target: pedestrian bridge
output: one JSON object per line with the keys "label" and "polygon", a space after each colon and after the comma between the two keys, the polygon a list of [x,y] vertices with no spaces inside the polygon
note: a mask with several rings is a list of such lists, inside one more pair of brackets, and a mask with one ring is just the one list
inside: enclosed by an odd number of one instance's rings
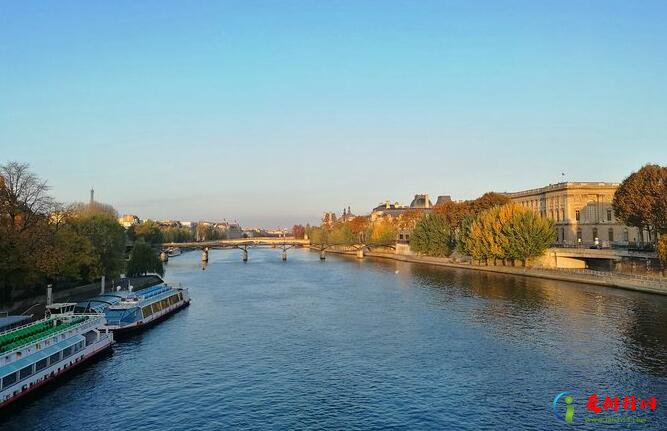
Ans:
{"label": "pedestrian bridge", "polygon": [[291,248],[300,247],[305,247],[310,245],[310,241],[305,239],[285,238],[277,238],[273,237],[263,238],[247,238],[219,240],[196,242],[174,243],[166,243],[162,244],[163,251],[160,256],[166,261],[165,255],[165,251],[171,248],[198,249],[202,250],[201,262],[208,262],[208,255],[209,249],[238,249],[242,251],[242,261],[248,262],[248,248],[257,247],[265,247],[278,248],[282,250],[282,259],[287,261],[287,250]]}

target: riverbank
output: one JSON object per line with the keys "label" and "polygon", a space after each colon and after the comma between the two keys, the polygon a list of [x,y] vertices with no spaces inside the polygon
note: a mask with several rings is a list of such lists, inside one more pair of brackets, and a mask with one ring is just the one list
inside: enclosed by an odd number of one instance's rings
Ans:
{"label": "riverbank", "polygon": [[[525,267],[497,266],[484,266],[455,262],[447,258],[442,258],[414,255],[397,254],[390,252],[366,251],[365,256],[399,261],[432,265],[476,271],[490,272],[511,275],[581,283],[663,295],[667,295],[667,281],[654,279],[625,276],[621,274],[610,273],[601,275],[592,271],[589,273],[570,271]],[[341,254],[355,256],[356,250],[327,249],[327,253]]]}

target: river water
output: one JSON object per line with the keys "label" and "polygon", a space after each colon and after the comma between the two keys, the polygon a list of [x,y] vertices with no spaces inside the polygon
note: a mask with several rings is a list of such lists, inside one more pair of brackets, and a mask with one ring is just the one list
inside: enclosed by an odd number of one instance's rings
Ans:
{"label": "river water", "polygon": [[[361,429],[569,429],[552,412],[553,398],[566,390],[573,396],[574,420],[583,429],[667,429],[667,297],[569,283],[456,270],[399,262],[368,259],[361,261],[332,254],[322,263],[317,253],[290,249],[288,262],[281,262],[279,250],[251,249],[249,263],[242,263],[239,250],[211,251],[209,264],[203,271],[196,251],[169,260],[166,278],[189,286],[193,305],[143,333],[117,343],[113,353],[87,366],[79,374],[37,395],[0,422],[0,430],[74,430]],[[587,412],[586,398],[595,392],[603,403],[605,395],[620,397],[619,411]],[[656,410],[622,410],[624,396],[657,397]],[[590,424],[585,418],[604,418],[647,421],[639,424]],[[564,416],[565,404],[561,399],[556,411]]]}

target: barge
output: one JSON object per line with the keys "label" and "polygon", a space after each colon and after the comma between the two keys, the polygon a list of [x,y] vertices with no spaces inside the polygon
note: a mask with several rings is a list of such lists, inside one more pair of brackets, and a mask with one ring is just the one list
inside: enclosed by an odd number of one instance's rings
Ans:
{"label": "barge", "polygon": [[0,410],[62,375],[67,373],[112,347],[113,335],[105,326],[106,321],[103,314],[74,314],[74,303],[52,304],[47,307],[47,318],[0,333]]}

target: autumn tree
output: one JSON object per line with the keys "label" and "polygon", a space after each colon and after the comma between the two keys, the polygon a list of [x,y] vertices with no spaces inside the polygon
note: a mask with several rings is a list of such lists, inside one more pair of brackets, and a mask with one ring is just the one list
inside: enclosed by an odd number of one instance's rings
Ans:
{"label": "autumn tree", "polygon": [[527,259],[538,257],[544,254],[545,250],[551,246],[556,241],[556,236],[553,221],[547,218],[541,217],[532,211],[519,207],[511,216],[503,226],[502,231],[503,235],[507,238],[506,253],[506,257],[515,260],[520,260],[525,267]]}
{"label": "autumn tree", "polygon": [[367,234],[367,243],[374,245],[387,245],[395,243],[398,232],[396,223],[389,219],[381,219],[374,222],[369,226]]}
{"label": "autumn tree", "polygon": [[449,256],[452,252],[455,246],[454,238],[452,230],[445,217],[440,214],[425,214],[417,223],[411,235],[410,242],[410,246],[411,250],[424,255],[440,257]]}
{"label": "autumn tree", "polygon": [[657,252],[661,265],[664,276],[665,269],[667,266],[667,234],[663,234],[660,238],[657,245]]}
{"label": "autumn tree", "polygon": [[616,191],[614,196],[612,205],[615,213],[625,224],[639,228],[641,236],[644,229],[648,231],[651,240],[655,242],[659,233],[667,232],[667,167],[649,164],[625,178]]}
{"label": "autumn tree", "polygon": [[299,225],[294,225],[292,228],[292,235],[293,235],[295,239],[303,239],[305,235],[306,231],[305,227],[303,225],[297,224]]}
{"label": "autumn tree", "polygon": [[542,255],[547,248],[552,245],[555,239],[555,233],[552,221],[538,216],[528,209],[515,204],[509,204],[501,206],[494,206],[484,211],[470,223],[464,249],[474,260],[488,262],[489,259],[493,259],[494,263],[499,259],[506,263],[507,259],[514,260],[520,260],[524,265],[527,259]]}

